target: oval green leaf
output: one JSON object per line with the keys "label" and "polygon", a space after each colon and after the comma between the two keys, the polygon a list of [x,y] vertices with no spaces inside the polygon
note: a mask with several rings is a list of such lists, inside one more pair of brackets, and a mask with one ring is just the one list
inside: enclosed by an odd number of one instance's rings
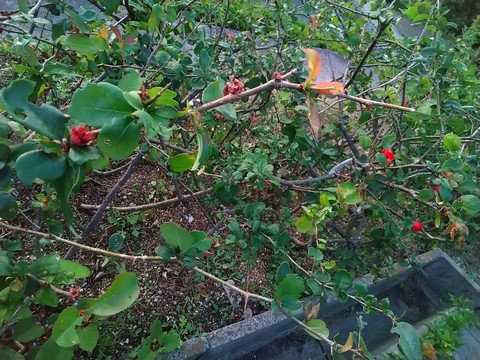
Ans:
{"label": "oval green leaf", "polygon": [[93,314],[101,316],[110,316],[122,311],[132,305],[138,297],[140,292],[137,277],[132,272],[125,272],[120,274],[105,293],[96,299],[88,299],[80,301],[80,305],[86,314]]}

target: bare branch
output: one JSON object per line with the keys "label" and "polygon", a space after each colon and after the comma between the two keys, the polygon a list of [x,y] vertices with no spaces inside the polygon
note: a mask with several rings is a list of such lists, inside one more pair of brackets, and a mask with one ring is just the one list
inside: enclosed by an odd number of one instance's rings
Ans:
{"label": "bare branch", "polygon": [[352,157],[338,164],[333,167],[327,174],[317,177],[313,178],[309,178],[297,180],[285,180],[277,178],[282,185],[292,186],[299,185],[303,185],[320,182],[329,179],[333,178],[339,175],[340,172],[346,167],[351,164],[354,160]]}

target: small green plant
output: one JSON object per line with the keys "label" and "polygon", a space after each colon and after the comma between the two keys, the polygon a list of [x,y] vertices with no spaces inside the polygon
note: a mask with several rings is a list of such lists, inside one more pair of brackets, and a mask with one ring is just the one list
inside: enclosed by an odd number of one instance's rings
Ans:
{"label": "small green plant", "polygon": [[470,326],[480,326],[480,318],[474,311],[469,300],[462,298],[452,298],[451,305],[453,309],[447,312],[437,321],[428,327],[428,331],[422,336],[422,340],[430,343],[438,355],[450,358],[453,357],[454,352],[462,345],[462,338],[463,330]]}
{"label": "small green plant", "polygon": [[150,333],[148,337],[144,338],[139,346],[130,353],[130,356],[135,359],[144,360],[153,360],[157,358],[158,354],[171,352],[182,344],[178,333],[172,330],[167,332],[163,330],[163,324],[157,319],[153,321],[153,322],[150,328]]}

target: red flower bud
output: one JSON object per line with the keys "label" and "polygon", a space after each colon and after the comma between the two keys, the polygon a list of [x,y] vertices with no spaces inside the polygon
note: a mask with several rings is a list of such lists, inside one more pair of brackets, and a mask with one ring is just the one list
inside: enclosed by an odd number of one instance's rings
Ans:
{"label": "red flower bud", "polygon": [[411,230],[416,231],[414,232],[419,232],[423,230],[423,226],[421,222],[419,220],[415,220],[411,228]]}
{"label": "red flower bud", "polygon": [[88,127],[81,125],[78,128],[74,125],[73,125],[70,132],[71,144],[75,146],[82,147],[87,146],[91,141],[95,140],[96,136],[95,132],[90,131]]}
{"label": "red flower bud", "polygon": [[228,83],[224,86],[223,92],[224,96],[231,94],[233,95],[241,93],[244,91],[244,85],[239,80],[235,78],[232,82]]}
{"label": "red flower bud", "polygon": [[391,149],[389,148],[388,148],[381,151],[381,154],[383,154],[388,162],[393,162],[395,160],[395,156]]}
{"label": "red flower bud", "polygon": [[439,190],[442,185],[443,184],[439,184],[435,187],[434,192],[438,194],[439,194]]}
{"label": "red flower bud", "polygon": [[279,72],[275,71],[273,74],[273,78],[276,80],[282,80],[282,76]]}

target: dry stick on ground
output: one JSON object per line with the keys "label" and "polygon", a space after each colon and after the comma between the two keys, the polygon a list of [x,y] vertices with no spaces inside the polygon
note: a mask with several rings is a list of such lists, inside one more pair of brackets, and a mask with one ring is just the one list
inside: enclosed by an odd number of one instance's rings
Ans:
{"label": "dry stick on ground", "polygon": [[[137,154],[130,163],[129,166],[123,175],[118,181],[107,195],[100,206],[98,208],[96,212],[82,232],[80,238],[76,241],[81,244],[87,236],[93,231],[98,224],[101,218],[105,212],[109,204],[115,197],[131,176],[136,165],[140,162],[143,157],[144,153],[142,150],[139,150]],[[68,251],[64,258],[67,259],[72,259],[76,254],[79,248],[75,247],[71,247]]]}
{"label": "dry stick on ground", "polygon": [[[107,209],[111,209],[122,212],[142,211],[152,209],[161,209],[166,208],[178,202],[178,197],[173,198],[169,199],[159,202],[153,203],[135,206],[121,207],[107,207]],[[188,200],[193,197],[200,197],[204,196],[208,194],[212,191],[212,187],[211,188],[185,195],[183,196],[183,200]],[[88,209],[93,210],[99,209],[100,205],[82,204],[79,206],[84,209]]]}

